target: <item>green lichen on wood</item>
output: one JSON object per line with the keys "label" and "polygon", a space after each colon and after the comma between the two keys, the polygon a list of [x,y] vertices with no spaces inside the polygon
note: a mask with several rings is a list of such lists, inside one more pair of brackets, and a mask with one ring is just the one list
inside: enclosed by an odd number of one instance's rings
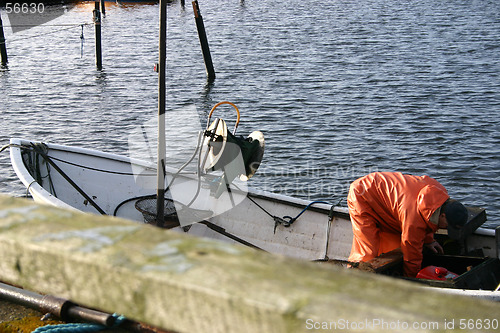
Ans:
{"label": "green lichen on wood", "polygon": [[63,322],[56,320],[50,320],[42,321],[40,316],[30,315],[32,316],[27,316],[7,321],[0,322],[0,332],[5,333],[32,333],[36,329],[43,326],[50,325],[56,325],[63,324]]}

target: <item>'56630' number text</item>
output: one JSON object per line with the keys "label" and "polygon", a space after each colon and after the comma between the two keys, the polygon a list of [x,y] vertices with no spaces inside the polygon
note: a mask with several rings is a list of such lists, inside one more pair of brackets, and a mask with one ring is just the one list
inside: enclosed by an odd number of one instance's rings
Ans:
{"label": "'56630' number text", "polygon": [[6,13],[9,14],[13,13],[16,14],[37,14],[42,13],[45,11],[45,7],[43,3],[11,3],[7,2],[5,6]]}

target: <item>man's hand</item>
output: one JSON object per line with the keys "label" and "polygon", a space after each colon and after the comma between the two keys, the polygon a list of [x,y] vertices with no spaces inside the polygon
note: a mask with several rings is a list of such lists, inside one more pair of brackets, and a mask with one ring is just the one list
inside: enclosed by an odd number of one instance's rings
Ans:
{"label": "man's hand", "polygon": [[427,248],[434,253],[440,254],[444,254],[444,251],[442,247],[437,241],[433,241],[433,242],[425,244],[423,245]]}

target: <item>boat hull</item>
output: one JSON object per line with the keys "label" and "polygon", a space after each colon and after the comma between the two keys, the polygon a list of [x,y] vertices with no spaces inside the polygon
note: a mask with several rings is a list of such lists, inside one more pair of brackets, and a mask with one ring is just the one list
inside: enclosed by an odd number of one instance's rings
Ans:
{"label": "boat hull", "polygon": [[[44,143],[45,152],[63,173],[58,172],[45,160],[39,157],[32,146],[42,144],[27,140],[11,139],[11,159],[14,170],[35,201],[63,208],[95,213],[100,213],[84,196],[75,189],[75,185],[96,203],[104,213],[144,223],[144,217],[135,207],[133,198],[141,198],[154,195],[156,182],[156,167],[150,163],[121,156],[83,148]],[[332,219],[328,218],[332,206],[325,204],[315,204],[308,209],[290,226],[275,223],[275,217],[281,219],[287,216],[296,217],[310,202],[277,194],[255,191],[246,191],[237,195],[237,202],[227,207],[229,200],[225,200],[211,207],[216,213],[208,219],[209,225],[201,223],[191,224],[187,233],[200,236],[235,242],[239,241],[226,235],[231,235],[266,251],[302,259],[313,260],[326,259],[347,260],[352,242],[352,231],[347,208],[337,207],[332,209]],[[196,187],[196,178],[181,175],[177,183],[182,184],[183,189]],[[176,231],[183,232],[185,228],[175,228]],[[76,184],[71,184],[65,177],[71,179]],[[208,226],[217,226],[219,231]]]}
{"label": "boat hull", "polygon": [[[340,264],[346,266],[352,243],[352,229],[347,208],[335,207],[322,203],[311,205],[308,201],[266,192],[243,190],[238,186],[222,196],[225,200],[211,199],[211,190],[199,185],[199,179],[194,175],[177,174],[167,169],[167,180],[171,189],[176,189],[183,201],[189,201],[193,192],[199,191],[204,200],[194,201],[197,210],[212,213],[206,218],[171,229],[178,232],[230,242],[239,243],[273,253],[295,258]],[[15,172],[36,201],[62,208],[116,216],[144,223],[144,215],[136,208],[135,203],[142,198],[154,196],[156,183],[156,167],[150,163],[121,156],[88,149],[16,139],[11,139],[11,159]],[[500,231],[479,228],[463,242],[466,252],[476,251],[486,257],[498,259]],[[207,204],[212,200],[211,205],[208,210]],[[298,220],[289,219],[299,216]]]}

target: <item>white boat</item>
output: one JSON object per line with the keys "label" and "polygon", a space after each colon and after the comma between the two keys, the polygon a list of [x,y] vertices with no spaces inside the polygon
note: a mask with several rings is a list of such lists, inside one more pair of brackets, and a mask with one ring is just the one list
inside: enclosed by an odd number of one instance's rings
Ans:
{"label": "white boat", "polygon": [[[155,193],[153,184],[156,180],[156,167],[150,163],[121,156],[88,149],[11,138],[10,154],[13,168],[35,201],[67,209],[76,209],[84,212],[117,216],[143,223],[145,219],[143,214],[136,208],[136,202],[144,198],[153,197]],[[299,218],[289,225],[291,217],[297,217],[311,202],[269,193],[259,192],[237,193],[233,188],[232,193],[238,202],[233,207],[230,199],[219,200],[211,211],[208,218],[183,228],[179,226],[172,229],[190,234],[233,242],[238,242],[270,252],[307,260],[323,260],[327,258],[342,261],[346,260],[349,254],[352,241],[352,231],[347,209],[322,203],[313,204],[301,214]],[[174,185],[182,186],[181,192],[186,192],[190,189],[196,190],[198,179],[191,175],[178,175]],[[203,193],[199,196],[209,196]]]}
{"label": "white boat", "polygon": [[[183,226],[178,220],[168,226],[177,232],[242,244],[280,255],[313,261],[324,261],[346,265],[352,243],[352,230],[347,208],[334,206],[324,203],[316,203],[276,194],[256,191],[240,191],[233,188],[231,192],[232,200],[215,201],[210,210],[199,205],[191,210],[200,218]],[[35,201],[63,208],[98,214],[117,216],[143,223],[147,222],[148,216],[142,213],[137,205],[142,199],[153,198],[156,167],[150,163],[118,155],[87,149],[11,138],[10,146],[11,162],[16,173]],[[467,248],[462,251],[480,253],[482,259],[467,257],[463,259],[465,266],[478,266],[483,272],[467,272],[461,275],[484,274],[497,276],[497,280],[489,281],[490,289],[497,283],[500,272],[490,271],[498,269],[499,230],[479,228],[464,238],[462,244]],[[198,186],[199,178],[193,175],[168,172],[167,181],[176,175],[176,181],[170,184],[172,189],[179,186],[186,195],[175,197],[189,201]],[[463,284],[447,285],[448,281],[433,281],[432,286],[460,288]],[[484,220],[485,210],[469,208],[473,215]],[[202,188],[200,196],[209,196],[214,193],[213,189]],[[486,258],[495,258],[495,263]],[[470,289],[484,289],[479,286]],[[207,183],[213,182],[212,177]]]}

